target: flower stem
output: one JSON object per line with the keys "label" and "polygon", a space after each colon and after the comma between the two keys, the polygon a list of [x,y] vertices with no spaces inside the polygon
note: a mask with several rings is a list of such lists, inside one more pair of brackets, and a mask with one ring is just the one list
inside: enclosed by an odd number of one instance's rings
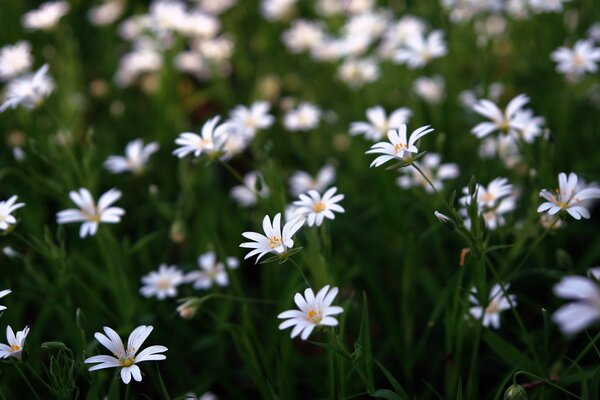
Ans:
{"label": "flower stem", "polygon": [[157,364],[156,367],[158,378],[159,383],[164,399],[169,400],[170,400],[170,397],[167,390],[164,382],[159,368]]}
{"label": "flower stem", "polygon": [[311,288],[311,286],[306,276],[302,270],[302,268],[291,258],[287,258],[293,263],[291,264],[295,265],[305,283],[308,288]]}
{"label": "flower stem", "polygon": [[41,400],[41,399],[37,392],[34,388],[29,380],[23,372],[21,368],[18,364],[15,364],[15,366],[18,372],[26,383],[26,384],[32,392],[37,400]]}

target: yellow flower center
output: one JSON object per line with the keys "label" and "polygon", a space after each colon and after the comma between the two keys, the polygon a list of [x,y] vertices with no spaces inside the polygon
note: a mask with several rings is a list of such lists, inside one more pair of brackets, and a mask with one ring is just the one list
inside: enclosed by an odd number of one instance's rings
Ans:
{"label": "yellow flower center", "polygon": [[325,210],[326,209],[326,205],[322,202],[320,201],[313,205],[313,210],[315,213],[319,213]]}
{"label": "yellow flower center", "polygon": [[171,282],[169,278],[165,277],[160,279],[159,280],[157,286],[161,289],[167,289],[171,286]]}
{"label": "yellow flower center", "polygon": [[274,236],[268,239],[269,248],[274,249],[282,245],[282,240],[281,238],[277,236]]}
{"label": "yellow flower center", "polygon": [[134,358],[132,357],[128,357],[130,358],[123,358],[119,359],[119,362],[120,366],[125,367],[129,367],[134,364]]}
{"label": "yellow flower center", "polygon": [[310,310],[307,314],[307,319],[316,324],[318,324],[320,321],[321,323],[322,318],[321,314],[319,310]]}
{"label": "yellow flower center", "polygon": [[405,150],[407,149],[407,145],[405,144],[399,143],[394,145],[394,150],[395,154],[398,154],[401,150]]}
{"label": "yellow flower center", "polygon": [[495,313],[499,312],[499,304],[497,300],[495,299],[493,299],[488,305],[485,310],[485,313],[488,314]]}
{"label": "yellow flower center", "polygon": [[12,352],[16,352],[21,350],[21,347],[19,345],[15,344],[11,344],[10,347],[10,351]]}
{"label": "yellow flower center", "polygon": [[480,199],[484,202],[491,202],[495,200],[496,198],[497,197],[493,194],[489,192],[487,192],[483,194]]}

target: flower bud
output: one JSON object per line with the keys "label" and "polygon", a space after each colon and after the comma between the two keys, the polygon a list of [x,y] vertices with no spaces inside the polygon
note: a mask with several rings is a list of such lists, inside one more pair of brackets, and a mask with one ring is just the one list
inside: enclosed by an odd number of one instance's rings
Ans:
{"label": "flower bud", "polygon": [[504,400],[527,400],[528,398],[526,391],[521,385],[513,384],[505,391],[504,396]]}
{"label": "flower bud", "polygon": [[444,214],[437,211],[434,211],[434,215],[438,220],[441,223],[446,227],[451,230],[457,229],[456,228],[456,224],[454,220]]}

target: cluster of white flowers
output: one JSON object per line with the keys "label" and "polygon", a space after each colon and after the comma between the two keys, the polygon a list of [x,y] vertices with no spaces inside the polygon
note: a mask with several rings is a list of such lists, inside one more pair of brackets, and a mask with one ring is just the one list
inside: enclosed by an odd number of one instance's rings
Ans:
{"label": "cluster of white flowers", "polygon": [[[15,334],[11,326],[9,324],[6,329],[7,344],[0,343],[0,359],[4,359],[11,357],[21,360],[26,338],[30,329],[27,325],[22,331],[19,331]],[[0,290],[0,298],[4,297],[12,292],[10,289]],[[0,312],[6,310],[7,306],[0,305]]]}
{"label": "cluster of white flowers", "polygon": [[501,15],[504,13],[508,16],[517,19],[524,19],[529,18],[533,15],[544,13],[557,13],[563,11],[563,4],[571,0],[441,0],[441,3],[449,14],[452,21],[459,23],[469,21],[473,19],[491,15]]}

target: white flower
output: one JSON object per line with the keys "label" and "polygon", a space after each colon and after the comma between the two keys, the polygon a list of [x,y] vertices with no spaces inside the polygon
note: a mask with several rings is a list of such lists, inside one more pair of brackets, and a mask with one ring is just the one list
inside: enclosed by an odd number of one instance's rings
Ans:
{"label": "white flower", "polygon": [[274,122],[274,117],[269,114],[270,104],[265,101],[259,101],[251,105],[250,108],[240,105],[233,109],[230,114],[230,118],[233,122],[237,123],[243,127],[243,133],[249,137],[253,137],[258,129],[265,129],[270,127]]}
{"label": "white flower", "polygon": [[79,232],[80,237],[83,238],[89,235],[94,237],[100,223],[109,223],[114,224],[120,222],[121,218],[125,213],[125,210],[119,207],[109,207],[122,196],[121,192],[115,189],[109,190],[100,197],[98,203],[96,204],[89,190],[81,187],[78,192],[72,190],[69,194],[71,199],[80,209],[69,209],[61,211],[57,213],[57,222],[60,224],[79,222],[83,222]]}
{"label": "white flower", "polygon": [[404,47],[396,51],[394,56],[394,60],[399,63],[405,63],[411,69],[421,68],[434,58],[438,58],[444,56],[447,52],[446,46],[443,37],[443,32],[438,30],[432,32],[426,37],[421,33],[412,35],[407,39]]}
{"label": "white flower", "polygon": [[535,117],[532,110],[520,110],[515,115],[511,124],[515,129],[518,136],[528,143],[532,143],[536,137],[540,136],[543,132],[542,126],[543,126],[546,120],[542,117]]}
{"label": "white flower", "polygon": [[22,353],[25,341],[30,329],[26,326],[22,331],[18,331],[15,335],[11,327],[7,325],[6,333],[8,345],[4,344],[0,344],[0,359],[5,359],[9,357],[13,357],[19,360],[22,358]]}
{"label": "white flower", "polygon": [[229,279],[224,264],[221,262],[217,262],[216,254],[213,252],[208,252],[198,257],[198,263],[200,270],[193,271],[185,275],[186,282],[192,282],[195,289],[209,289],[213,284],[217,284],[218,286],[225,287],[229,284]]}
{"label": "white flower", "polygon": [[142,380],[141,370],[136,364],[144,361],[163,360],[167,357],[163,354],[159,354],[168,350],[165,346],[157,345],[151,346],[145,349],[135,356],[141,346],[154,328],[151,326],[142,325],[134,329],[129,336],[126,348],[117,333],[112,329],[105,326],[104,329],[105,335],[99,332],[95,332],[95,338],[115,356],[98,355],[90,357],[84,360],[84,363],[98,363],[89,368],[89,372],[101,369],[117,367],[121,368],[120,374],[122,381],[126,384],[130,383],[132,375],[137,382]]}
{"label": "white flower", "polygon": [[184,282],[184,274],[175,266],[168,266],[165,264],[161,264],[158,271],[153,271],[141,278],[141,282],[145,285],[140,289],[140,293],[145,297],[155,297],[160,300],[162,300],[168,297],[175,297],[177,294],[177,286]]}
{"label": "white flower", "polygon": [[305,219],[302,217],[298,217],[288,222],[284,225],[283,232],[281,230],[281,215],[279,212],[273,219],[273,224],[267,214],[263,220],[263,228],[265,235],[250,231],[242,233],[242,236],[253,241],[240,244],[240,247],[253,249],[243,258],[246,259],[258,254],[256,263],[267,253],[283,254],[287,253],[287,249],[293,247],[294,243],[292,239],[293,235],[303,226]]}
{"label": "white flower", "polygon": [[43,3],[38,9],[30,11],[23,15],[22,19],[22,23],[25,28],[29,30],[49,30],[55,27],[59,20],[69,12],[69,4],[65,1],[54,1]]}
{"label": "white flower", "polygon": [[315,190],[320,193],[330,186],[335,179],[336,173],[334,167],[330,165],[326,165],[317,172],[317,175],[315,179],[311,175],[304,171],[295,171],[289,179],[290,192],[294,196],[298,196],[311,190]]}
{"label": "white flower", "polygon": [[319,43],[321,42],[324,37],[323,28],[317,23],[305,20],[293,20],[291,28],[284,32],[282,38],[284,43],[292,53],[299,53],[305,51],[310,50]]}
{"label": "white flower", "polygon": [[357,88],[363,86],[364,84],[376,81],[379,77],[379,67],[377,63],[373,58],[359,59],[348,58],[339,66],[338,75],[342,81],[346,82],[350,87]]}
{"label": "white flower", "polygon": [[[0,298],[4,297],[12,292],[11,291],[10,289],[9,289],[4,290],[0,291]],[[8,308],[5,306],[0,305],[0,311],[6,310]]]}
{"label": "white flower", "polygon": [[137,139],[128,143],[125,150],[125,157],[119,156],[110,156],[104,163],[105,168],[114,174],[118,174],[126,172],[131,172],[137,174],[142,173],[145,165],[152,154],[159,150],[159,146],[157,142],[152,142],[145,145],[142,139]]}
{"label": "white flower", "polygon": [[30,74],[11,80],[7,86],[5,96],[5,101],[0,107],[0,113],[10,108],[15,108],[18,106],[22,106],[28,109],[32,109],[41,104],[44,98],[50,95],[54,88],[53,80],[47,75],[49,66],[45,64],[34,74]]}
{"label": "white flower", "polygon": [[413,112],[407,108],[399,108],[391,112],[388,118],[383,107],[378,106],[367,109],[366,114],[368,122],[353,122],[350,126],[350,135],[357,135],[362,134],[367,140],[379,141],[385,136],[390,129],[397,129],[402,125],[407,123]]}
{"label": "white flower", "polygon": [[589,219],[590,214],[586,207],[581,203],[585,200],[596,198],[600,198],[600,188],[594,187],[589,187],[577,190],[578,176],[574,173],[570,173],[567,180],[566,173],[559,173],[559,188],[555,189],[554,193],[544,189],[540,192],[540,196],[549,201],[541,204],[536,211],[541,212],[548,212],[548,214],[553,215],[561,211],[565,211],[573,217],[578,220],[582,218]]}
{"label": "white flower", "polygon": [[0,230],[7,230],[10,225],[16,224],[16,218],[12,214],[16,210],[24,206],[24,203],[15,203],[17,199],[17,195],[15,195],[4,201],[0,201]]}
{"label": "white flower", "polygon": [[117,71],[114,78],[116,82],[119,86],[124,87],[131,85],[136,79],[140,75],[157,71],[161,68],[163,61],[162,56],[158,50],[149,45],[144,45],[137,48],[126,54],[121,57]]}
{"label": "white flower", "polygon": [[407,126],[403,124],[397,129],[389,129],[387,135],[390,142],[380,142],[373,145],[365,154],[384,154],[379,156],[371,163],[370,167],[377,167],[393,159],[401,160],[410,153],[418,154],[418,150],[415,144],[420,138],[426,135],[434,130],[429,125],[421,127],[412,132],[407,142]]}
{"label": "white flower", "polygon": [[323,197],[315,190],[308,191],[308,196],[305,194],[299,194],[300,200],[294,202],[294,205],[298,206],[297,212],[306,216],[308,226],[318,225],[319,227],[322,223],[324,218],[334,219],[335,217],[333,212],[343,213],[346,211],[342,207],[336,204],[344,198],[344,194],[333,195],[337,192],[337,187],[332,187],[324,193]]}
{"label": "white flower", "polygon": [[443,99],[444,95],[444,90],[445,82],[442,76],[437,75],[433,77],[421,77],[416,79],[413,84],[413,90],[415,94],[426,102],[430,104],[438,104]]}
{"label": "white flower", "polygon": [[495,158],[497,155],[507,168],[511,169],[519,166],[522,158],[520,154],[517,138],[515,136],[503,135],[496,136],[489,136],[483,139],[481,142],[479,150],[479,156],[483,158]]}
{"label": "white flower", "polygon": [[20,41],[13,45],[6,45],[0,49],[0,80],[6,81],[28,71],[32,64],[31,46],[28,42]]}
{"label": "white flower", "polygon": [[574,301],[558,309],[552,316],[553,321],[559,325],[562,332],[567,335],[573,334],[579,332],[600,319],[600,289],[597,282],[591,279],[578,276],[568,276],[563,278],[555,285],[553,290],[555,295],[564,299],[574,300]]}
{"label": "white flower", "polygon": [[267,20],[272,21],[279,21],[284,19],[291,14],[294,9],[294,5],[299,0],[261,0],[261,13]]}
{"label": "white flower", "polygon": [[[511,308],[516,306],[516,295],[507,295],[506,293],[510,285],[506,284],[505,285],[495,284],[490,291],[488,304],[485,308],[480,305],[476,297],[472,293],[469,298],[475,306],[470,308],[469,312],[475,319],[480,320],[483,312],[483,318],[482,325],[486,327],[490,326],[495,329],[500,328],[500,313]],[[476,293],[476,288],[471,291]]]}
{"label": "white flower", "polygon": [[[253,171],[244,175],[244,184],[233,187],[230,194],[232,198],[236,200],[242,207],[249,207],[255,205],[259,198],[266,198],[269,194],[269,189],[260,173]],[[261,184],[261,189],[257,192],[256,186],[259,179]]]}
{"label": "white flower", "polygon": [[482,138],[497,130],[505,132],[510,132],[515,129],[519,129],[519,125],[515,125],[515,118],[518,112],[521,111],[523,106],[529,102],[529,98],[524,94],[520,94],[514,98],[509,102],[505,111],[503,111],[495,105],[492,101],[485,99],[481,99],[473,106],[473,110],[479,114],[490,119],[492,122],[482,122],[475,126],[471,131],[477,138]]}
{"label": "white flower", "polygon": [[122,14],[124,10],[124,3],[120,0],[106,0],[105,2],[99,5],[89,8],[87,15],[89,20],[92,25],[99,26],[103,26],[111,24],[117,20]]}
{"label": "white flower", "polygon": [[560,47],[551,54],[551,59],[557,63],[556,70],[561,73],[571,77],[576,80],[582,78],[585,73],[594,73],[599,70],[597,64],[600,60],[600,48],[595,48],[592,40],[578,40],[572,49],[565,47]]}
{"label": "white flower", "polygon": [[[504,214],[513,211],[516,207],[516,196],[514,192],[513,185],[508,183],[508,178],[496,178],[489,183],[487,187],[476,183],[476,198],[477,208],[479,213],[483,218],[487,228],[494,231],[498,226],[503,226],[505,223]],[[468,186],[463,189],[464,196],[458,200],[462,206],[461,213],[465,217],[464,224],[469,230],[471,227],[471,221],[468,217],[467,206],[472,202],[472,197],[469,193]]]}
{"label": "white flower", "polygon": [[226,128],[228,128],[227,124],[217,125],[221,117],[217,116],[204,123],[201,133],[201,136],[195,133],[187,132],[181,133],[175,142],[179,147],[172,153],[180,159],[192,153],[196,157],[200,157],[203,153],[210,155],[218,154],[227,139]]}
{"label": "white flower", "polygon": [[[449,163],[441,164],[441,158],[439,154],[433,153],[428,153],[423,157],[422,162],[419,166],[421,170],[433,184],[438,191],[442,189],[443,185],[442,181],[455,178],[459,175],[459,168],[457,164],[453,163]],[[396,181],[401,188],[410,188],[416,186],[422,186],[428,193],[432,193],[433,189],[421,174],[414,168],[400,170],[401,175]]]}
{"label": "white flower", "polygon": [[316,128],[318,126],[321,115],[321,110],[316,105],[305,102],[301,102],[296,109],[288,111],[284,117],[284,127],[290,131],[304,131]]}
{"label": "white flower", "polygon": [[329,285],[324,287],[315,295],[311,288],[307,288],[304,292],[304,297],[300,293],[296,293],[294,300],[299,310],[294,309],[282,312],[278,316],[279,319],[287,319],[279,325],[279,329],[283,330],[293,326],[291,333],[291,339],[299,335],[302,340],[306,340],[310,335],[316,326],[337,326],[339,321],[333,316],[344,312],[343,308],[338,306],[330,306],[338,292],[337,286],[329,290]]}

